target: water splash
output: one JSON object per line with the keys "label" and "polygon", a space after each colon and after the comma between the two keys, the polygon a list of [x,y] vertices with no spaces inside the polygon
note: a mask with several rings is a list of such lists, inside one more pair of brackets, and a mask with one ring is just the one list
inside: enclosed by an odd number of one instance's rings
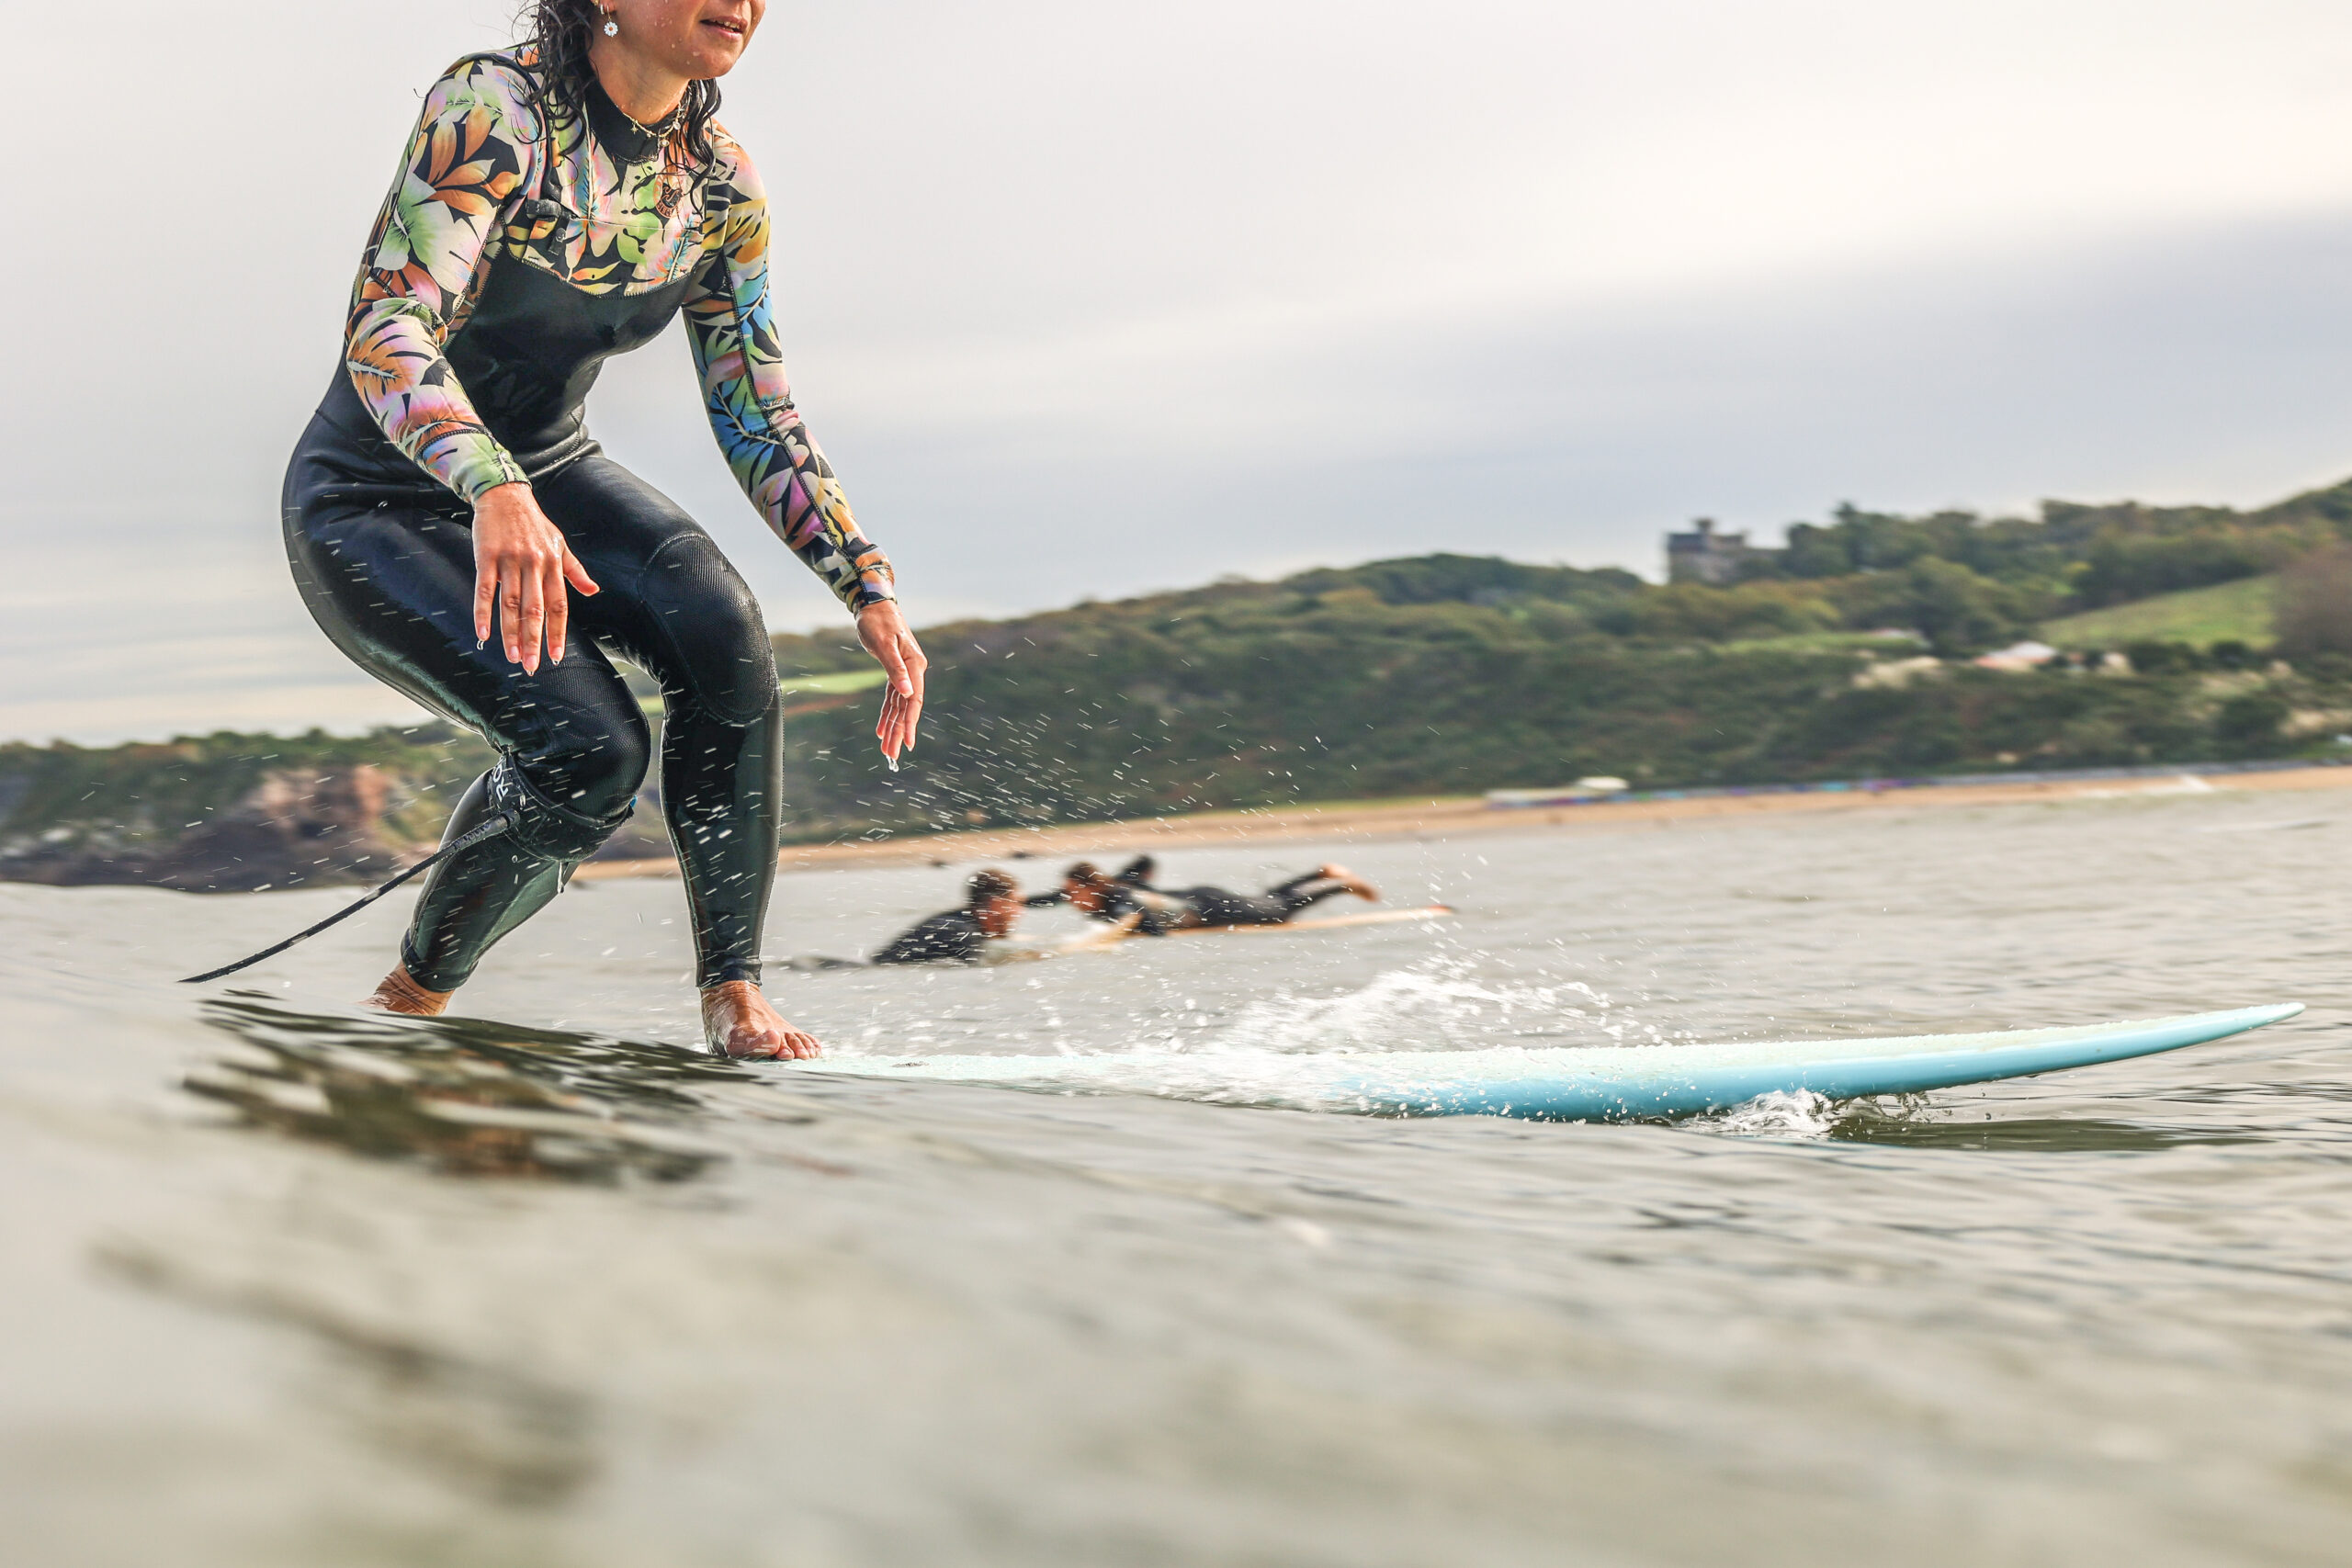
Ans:
{"label": "water splash", "polygon": [[1845,1113],[1840,1103],[1811,1090],[1772,1091],[1729,1110],[1688,1119],[1683,1124],[1692,1130],[1741,1137],[1826,1141]]}
{"label": "water splash", "polygon": [[1724,1111],[1689,1118],[1680,1124],[1688,1129],[1738,1137],[1805,1141],[1879,1141],[1898,1129],[1922,1126],[1937,1114],[1928,1097],[1922,1095],[1879,1096],[1862,1100],[1835,1100],[1811,1090],[1774,1091]]}
{"label": "water splash", "polygon": [[1384,973],[1361,987],[1323,998],[1282,995],[1245,1004],[1231,1023],[1189,1050],[1299,1055],[1340,1052],[1476,1050],[1505,1045],[1637,1044],[1659,1032],[1611,1013],[1611,999],[1584,983],[1523,984],[1476,977],[1469,964],[1451,959]]}

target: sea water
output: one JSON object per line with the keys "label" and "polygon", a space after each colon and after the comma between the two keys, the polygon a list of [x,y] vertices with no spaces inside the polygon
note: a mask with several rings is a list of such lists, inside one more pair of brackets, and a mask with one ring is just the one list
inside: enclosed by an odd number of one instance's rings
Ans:
{"label": "sea water", "polygon": [[[840,1054],[1114,1054],[1134,1093],[1087,1097],[842,1078],[697,1055],[680,891],[673,881],[582,884],[497,950],[451,1022],[386,1021],[347,1008],[389,964],[405,896],[220,987],[169,984],[321,917],[342,897],[0,887],[0,1560],[48,1565],[675,1565],[2335,1562],[2352,1538],[2352,995],[2343,874],[2352,796],[2213,794],[1978,810],[1859,803],[1851,812],[1388,842],[1168,852],[1163,879],[1252,888],[1338,855],[1401,903],[1455,903],[1449,923],[1153,942],[1003,968],[774,971],[783,1009]],[[1787,1095],[1671,1126],[1372,1119],[1190,1099],[1227,1055],[1278,1080],[1283,1061],[1341,1052],[1919,1033],[2086,1022],[2282,1000],[2311,1004],[2301,1019],[2214,1045],[2056,1077],[1859,1105]],[[854,955],[956,897],[964,865],[793,874],[778,881],[775,956]],[[1059,911],[1028,920],[1042,942],[1082,929]],[[1041,886],[1059,865],[1003,863]]]}

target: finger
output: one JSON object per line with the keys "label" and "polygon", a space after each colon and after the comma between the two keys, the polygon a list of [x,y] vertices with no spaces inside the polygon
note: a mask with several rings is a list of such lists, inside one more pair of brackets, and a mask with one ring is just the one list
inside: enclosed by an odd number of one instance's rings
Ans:
{"label": "finger", "polygon": [[522,580],[520,639],[522,648],[521,660],[526,673],[535,673],[539,662],[546,615],[543,572],[532,562],[519,568]]}
{"label": "finger", "polygon": [[574,589],[584,594],[592,596],[601,592],[599,585],[591,578],[586,570],[567,545],[563,549],[562,574]]}
{"label": "finger", "polygon": [[520,581],[510,564],[500,569],[501,614],[500,626],[504,651],[510,662],[520,663],[522,657],[519,628],[522,607],[522,592]]}
{"label": "finger", "polygon": [[547,601],[547,647],[550,665],[560,665],[563,658],[568,629],[569,608],[564,564],[560,559],[548,561],[545,573],[545,591]]}
{"label": "finger", "polygon": [[889,689],[894,695],[911,694],[913,689],[898,640],[895,637],[875,650],[876,656],[884,666],[888,677]]}
{"label": "finger", "polygon": [[911,732],[911,716],[914,710],[914,698],[899,698],[891,716],[893,742],[899,749],[903,750],[910,744]]}
{"label": "finger", "polygon": [[497,576],[492,562],[478,562],[474,610],[474,620],[478,648],[487,643],[492,627],[492,617],[496,604]]}

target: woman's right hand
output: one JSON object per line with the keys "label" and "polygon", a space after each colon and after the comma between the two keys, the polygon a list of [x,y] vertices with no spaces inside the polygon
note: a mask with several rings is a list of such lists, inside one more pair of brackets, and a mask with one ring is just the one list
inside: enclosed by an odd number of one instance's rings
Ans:
{"label": "woman's right hand", "polygon": [[490,638],[495,607],[505,657],[536,674],[543,643],[551,665],[560,663],[568,627],[567,582],[587,596],[600,592],[557,528],[538,507],[529,484],[514,481],[485,491],[476,502],[472,532],[476,562],[475,626],[479,647]]}

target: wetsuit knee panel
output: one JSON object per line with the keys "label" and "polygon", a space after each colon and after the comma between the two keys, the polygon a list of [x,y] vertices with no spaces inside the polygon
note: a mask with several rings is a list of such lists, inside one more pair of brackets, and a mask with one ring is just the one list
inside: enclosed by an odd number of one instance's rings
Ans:
{"label": "wetsuit knee panel", "polygon": [[512,759],[504,759],[485,777],[491,809],[510,813],[517,823],[512,832],[514,841],[543,857],[572,863],[589,857],[634,811],[635,784],[616,809],[599,815],[577,809],[578,802],[558,802],[530,783]]}

